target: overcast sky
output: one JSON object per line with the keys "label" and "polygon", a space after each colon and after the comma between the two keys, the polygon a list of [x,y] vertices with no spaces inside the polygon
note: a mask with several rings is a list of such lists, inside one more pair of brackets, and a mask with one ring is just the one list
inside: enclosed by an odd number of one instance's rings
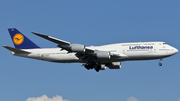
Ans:
{"label": "overcast sky", "polygon": [[[0,5],[0,28],[1,34],[0,41],[1,45],[7,45],[13,47],[12,41],[8,32],[7,28],[16,28],[38,45],[43,48],[52,48],[57,46],[57,44],[50,42],[32,34],[32,31],[52,36],[69,42],[83,44],[87,46],[95,45],[96,46],[108,44],[128,42],[163,41],[180,50],[180,1],[178,0],[127,0],[123,1],[119,0],[51,0],[1,0]],[[112,70],[108,69],[97,73],[95,70],[87,70],[78,63],[65,64],[61,63],[54,63],[12,56],[10,51],[0,46],[0,59],[1,63],[0,70],[0,101],[180,101],[180,78],[179,53],[169,58],[163,59],[163,66],[159,67],[158,64],[159,60],[141,61],[132,61],[122,62],[122,68],[119,70]]]}

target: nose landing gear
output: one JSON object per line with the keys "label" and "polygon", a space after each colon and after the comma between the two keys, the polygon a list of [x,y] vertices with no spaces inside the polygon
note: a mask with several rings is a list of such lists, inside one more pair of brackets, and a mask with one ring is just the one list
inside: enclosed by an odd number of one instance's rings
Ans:
{"label": "nose landing gear", "polygon": [[158,64],[160,66],[162,66],[162,60],[161,58]]}

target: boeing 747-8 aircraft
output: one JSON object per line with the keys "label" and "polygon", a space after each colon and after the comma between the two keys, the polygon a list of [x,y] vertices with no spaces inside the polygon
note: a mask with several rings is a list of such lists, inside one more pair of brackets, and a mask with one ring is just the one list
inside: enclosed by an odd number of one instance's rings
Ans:
{"label": "boeing 747-8 aircraft", "polygon": [[178,51],[177,49],[171,46],[164,42],[146,42],[124,43],[120,43],[107,45],[99,46],[94,46],[86,47],[85,45],[79,44],[75,44],[65,41],[49,36],[33,32],[32,33],[43,38],[55,43],[56,43],[59,48],[41,48],[34,43],[19,31],[15,28],[8,29],[14,44],[15,48],[14,48],[7,46],[2,46],[9,50],[13,52],[11,53],[16,56],[24,57],[41,60],[53,62],[64,63],[82,63],[85,68],[89,70],[94,68],[97,72],[100,70],[105,70],[107,66],[110,69],[120,69],[121,67],[121,62],[123,61],[138,60],[145,60],[160,59],[159,64],[160,67],[162,64],[162,59],[173,55],[177,53]]}

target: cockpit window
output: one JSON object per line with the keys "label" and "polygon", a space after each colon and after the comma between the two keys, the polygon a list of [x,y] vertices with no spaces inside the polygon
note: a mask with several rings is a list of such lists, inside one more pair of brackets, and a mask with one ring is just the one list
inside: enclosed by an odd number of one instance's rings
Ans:
{"label": "cockpit window", "polygon": [[163,43],[163,45],[167,45],[167,43]]}

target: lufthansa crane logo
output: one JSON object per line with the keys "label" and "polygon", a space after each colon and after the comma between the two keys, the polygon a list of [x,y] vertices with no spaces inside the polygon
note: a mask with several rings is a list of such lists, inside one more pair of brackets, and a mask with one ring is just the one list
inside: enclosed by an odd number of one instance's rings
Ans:
{"label": "lufthansa crane logo", "polygon": [[24,40],[24,36],[22,34],[18,33],[14,35],[13,40],[14,44],[18,45],[22,44]]}

